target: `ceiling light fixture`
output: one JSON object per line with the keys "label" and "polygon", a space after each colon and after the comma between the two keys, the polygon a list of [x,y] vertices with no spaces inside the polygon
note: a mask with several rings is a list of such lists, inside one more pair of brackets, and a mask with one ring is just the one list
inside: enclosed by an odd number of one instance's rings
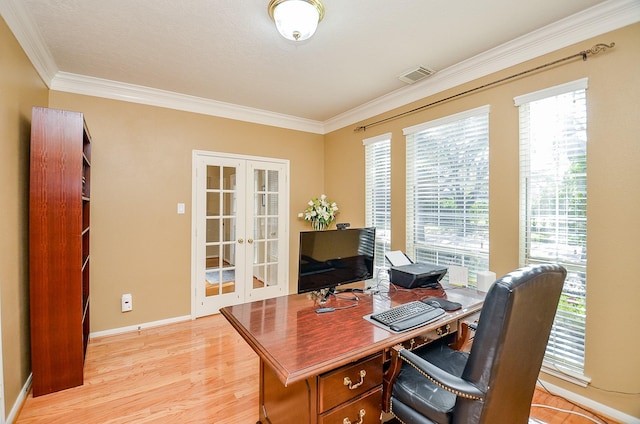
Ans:
{"label": "ceiling light fixture", "polygon": [[295,41],[302,41],[311,37],[315,32],[319,22],[324,18],[324,7],[321,0],[270,0],[268,7],[269,16],[273,19],[280,34],[287,39]]}

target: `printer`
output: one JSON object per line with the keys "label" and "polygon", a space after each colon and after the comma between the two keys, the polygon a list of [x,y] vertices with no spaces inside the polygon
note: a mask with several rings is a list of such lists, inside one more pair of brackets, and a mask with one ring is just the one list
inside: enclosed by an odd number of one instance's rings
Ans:
{"label": "printer", "polygon": [[447,267],[440,265],[425,263],[413,263],[402,251],[391,251],[384,255],[391,265],[390,274],[390,282],[398,286],[410,289],[415,288],[433,288],[438,289],[442,288],[439,282],[447,273]]}

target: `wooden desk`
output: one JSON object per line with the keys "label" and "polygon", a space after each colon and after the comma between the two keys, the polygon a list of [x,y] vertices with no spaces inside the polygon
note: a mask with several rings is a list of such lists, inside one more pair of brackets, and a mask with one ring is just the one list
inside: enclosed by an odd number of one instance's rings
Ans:
{"label": "wooden desk", "polygon": [[[307,295],[291,295],[222,308],[221,313],[260,357],[260,388],[259,423],[268,424],[309,423],[313,424],[379,422],[381,399],[383,364],[387,358],[388,349],[399,343],[411,344],[436,339],[449,333],[457,332],[461,321],[481,310],[484,294],[464,287],[446,290],[419,289],[394,291],[387,295],[357,294],[359,300],[357,306],[320,314],[315,312],[319,305]],[[434,323],[398,334],[386,330],[363,319],[365,315],[413,300],[418,300],[430,296],[443,297],[462,304],[462,309],[449,313]],[[339,307],[351,305],[353,300],[331,298],[324,306]],[[340,296],[351,297],[352,293],[345,293]],[[367,421],[361,416],[366,413]]]}

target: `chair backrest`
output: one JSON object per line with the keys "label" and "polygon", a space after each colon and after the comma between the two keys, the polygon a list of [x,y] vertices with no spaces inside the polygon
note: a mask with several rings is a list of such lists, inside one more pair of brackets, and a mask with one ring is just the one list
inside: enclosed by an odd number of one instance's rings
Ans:
{"label": "chair backrest", "polygon": [[538,265],[516,270],[501,277],[493,285],[487,294],[479,320],[476,335],[462,377],[488,393],[483,402],[458,398],[454,411],[453,423],[527,423],[535,387],[567,271],[559,265]]}

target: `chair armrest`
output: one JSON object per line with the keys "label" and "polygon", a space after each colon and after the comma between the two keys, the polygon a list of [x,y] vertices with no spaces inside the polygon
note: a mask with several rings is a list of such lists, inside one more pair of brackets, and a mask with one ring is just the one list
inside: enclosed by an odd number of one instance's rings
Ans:
{"label": "chair armrest", "polygon": [[410,351],[406,349],[400,349],[398,353],[399,357],[420,372],[424,376],[439,387],[452,393],[459,397],[470,399],[483,401],[485,393],[469,382],[461,378],[446,372]]}
{"label": "chair armrest", "polygon": [[462,321],[459,326],[457,336],[455,341],[449,345],[452,349],[464,351],[469,352],[473,338],[471,334],[473,330],[474,336],[478,324]]}
{"label": "chair armrest", "polygon": [[382,411],[389,413],[391,404],[390,401],[393,385],[395,382],[402,366],[402,361],[397,353],[401,350],[404,349],[402,345],[397,345],[390,348],[391,358],[389,367],[383,376],[382,406]]}

